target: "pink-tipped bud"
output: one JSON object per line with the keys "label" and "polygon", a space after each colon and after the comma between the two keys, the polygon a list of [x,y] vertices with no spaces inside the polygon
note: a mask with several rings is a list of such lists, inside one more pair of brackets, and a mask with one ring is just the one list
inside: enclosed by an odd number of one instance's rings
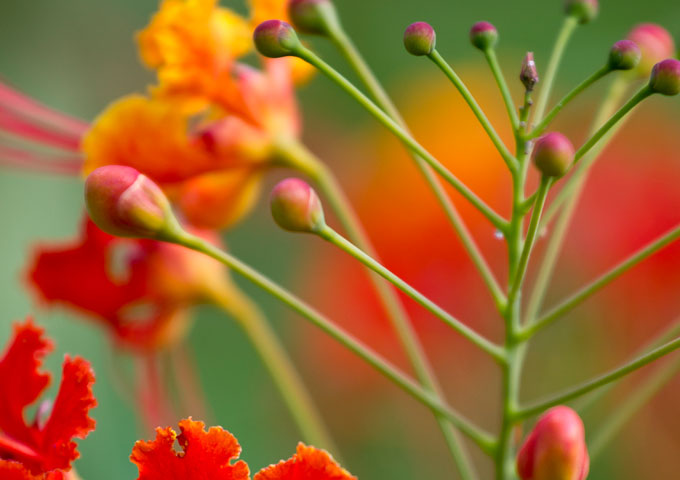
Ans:
{"label": "pink-tipped bud", "polygon": [[654,92],[669,96],[677,95],[680,91],[680,61],[675,59],[667,59],[658,63],[653,67],[649,84],[650,89]]}
{"label": "pink-tipped bud", "polygon": [[520,79],[525,87],[526,91],[531,92],[534,88],[537,83],[538,83],[539,79],[534,59],[533,52],[528,52],[525,56],[523,60],[520,75]]}
{"label": "pink-tipped bud", "polygon": [[415,22],[407,27],[405,31],[403,40],[406,50],[413,55],[418,56],[423,56],[431,54],[435,48],[436,44],[436,33],[432,26],[426,22]]}
{"label": "pink-tipped bud", "polygon": [[521,480],[585,480],[589,470],[589,457],[585,442],[585,433],[583,423],[575,411],[565,406],[559,406],[551,409],[540,418],[520,450],[517,459],[517,471]]}
{"label": "pink-tipped bud", "polygon": [[555,177],[561,177],[567,172],[573,161],[575,153],[573,145],[567,137],[558,132],[551,132],[544,135],[537,140],[533,152],[533,162],[538,169],[544,176]]}
{"label": "pink-tipped bud", "polygon": [[667,58],[673,57],[675,53],[675,43],[668,31],[659,25],[650,23],[646,23],[635,26],[626,38],[636,43],[640,49],[642,55],[641,60],[637,68],[637,73],[642,77],[647,77],[650,73],[654,65]]}
{"label": "pink-tipped bud", "polygon": [[622,40],[615,43],[611,49],[609,54],[608,63],[609,67],[613,70],[630,70],[636,68],[640,62],[642,56],[640,49],[636,43],[630,40]]}
{"label": "pink-tipped bud", "polygon": [[483,51],[495,47],[498,39],[498,32],[494,25],[485,21],[476,22],[471,28],[469,34],[472,45]]}
{"label": "pink-tipped bud", "polygon": [[299,39],[293,27],[286,22],[279,20],[269,20],[260,24],[254,31],[253,38],[256,48],[261,55],[271,58],[276,58],[290,56],[294,55],[301,46]]}
{"label": "pink-tipped bud", "polygon": [[125,166],[111,165],[98,168],[89,175],[85,183],[85,202],[90,217],[99,228],[112,235],[126,237],[157,238],[177,226],[167,198],[160,188],[150,179],[133,168]]}
{"label": "pink-tipped bud", "polygon": [[574,16],[580,24],[585,24],[590,22],[597,17],[599,9],[598,0],[566,0],[565,7],[565,13],[570,16]]}
{"label": "pink-tipped bud", "polygon": [[306,33],[320,35],[329,35],[333,30],[337,30],[339,26],[339,21],[336,10],[333,3],[329,0],[290,0],[288,4],[288,13],[291,21],[297,30]]}
{"label": "pink-tipped bud", "polygon": [[314,190],[304,181],[294,178],[288,178],[277,184],[271,193],[270,204],[273,218],[280,227],[286,230],[296,232],[319,232],[325,225],[324,212],[318,196]]}

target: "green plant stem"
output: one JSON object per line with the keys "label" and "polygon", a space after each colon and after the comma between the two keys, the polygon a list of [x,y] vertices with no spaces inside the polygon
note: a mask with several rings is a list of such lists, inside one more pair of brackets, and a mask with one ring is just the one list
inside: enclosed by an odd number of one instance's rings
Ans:
{"label": "green plant stem", "polygon": [[[433,192],[449,220],[460,238],[465,249],[488,287],[499,310],[504,308],[505,297],[487,263],[453,203],[445,191],[443,185],[429,166],[423,159],[409,151],[410,155]],[[378,105],[410,134],[409,130],[400,113],[350,38],[344,31],[338,21],[335,28],[330,29],[328,36],[343,55],[365,86]],[[401,325],[393,325],[407,354],[419,380],[425,388],[442,397],[441,388],[422,346],[410,322],[406,321]],[[462,480],[474,480],[478,478],[468,454],[458,433],[448,420],[439,414],[434,414],[452,457],[461,475]],[[358,246],[371,255],[371,252],[357,243]]]}
{"label": "green plant stem", "polygon": [[502,348],[486,339],[471,329],[430,300],[388,269],[343,237],[330,227],[326,226],[316,234],[349,254],[393,284],[411,298],[479,348],[490,355],[499,363],[503,363],[505,356]]}
{"label": "green plant stem", "polygon": [[516,415],[518,419],[524,419],[540,413],[547,409],[557,405],[564,404],[585,394],[616,381],[625,376],[674,351],[680,348],[680,338],[678,338],[608,373],[577,387],[573,388],[549,398],[524,407],[519,409]]}
{"label": "green plant stem", "polygon": [[594,83],[603,78],[613,70],[607,65],[595,72],[569,92],[563,99],[559,101],[540,123],[534,128],[529,138],[535,138],[543,134],[547,128],[554,119],[562,110],[568,104],[581,93]]}
{"label": "green plant stem", "polygon": [[670,244],[680,237],[680,226],[677,226],[650,243],[644,247],[574,294],[554,308],[536,323],[524,329],[520,335],[523,339],[527,339],[573,309],[581,303],[617,278],[644,260]]}
{"label": "green plant stem", "polygon": [[512,172],[516,172],[518,168],[518,161],[509,151],[502,141],[492,125],[464,83],[448,63],[443,58],[435,48],[428,57],[448,78],[460,93],[475,115],[508,167]]}
{"label": "green plant stem", "polygon": [[503,99],[513,130],[517,130],[519,127],[519,118],[506,81],[496,55],[495,49],[491,47],[484,49],[485,57],[494,77]]}
{"label": "green plant stem", "polygon": [[301,432],[306,442],[326,449],[339,456],[339,450],[334,444],[312,399],[289,356],[279,341],[275,333],[256,304],[234,285],[228,295],[219,295],[214,299],[222,309],[234,318],[244,331],[276,385]]}
{"label": "green plant stem", "polygon": [[578,24],[578,21],[575,16],[568,16],[565,19],[554,45],[546,71],[542,82],[543,86],[540,90],[536,105],[534,116],[534,123],[539,123],[543,118],[554,82],[557,71],[567,45]]}
{"label": "green plant stem", "polygon": [[396,136],[409,150],[423,159],[441,176],[449,183],[465,198],[474,206],[499,230],[505,231],[507,222],[480,199],[474,192],[455,176],[428,151],[414,139],[394,120],[337,71],[308,49],[303,47],[295,54],[312,65],[333,81],[351,96],[380,122],[384,126]]}
{"label": "green plant stem", "polygon": [[616,406],[614,412],[610,413],[609,417],[597,428],[596,432],[588,443],[588,450],[592,460],[600,454],[608,443],[612,440],[631,418],[668,384],[670,380],[680,373],[680,358],[668,359],[666,364],[661,366],[647,379],[625,398],[622,403]]}
{"label": "green plant stem", "polygon": [[174,232],[174,236],[166,238],[171,242],[205,254],[219,261],[236,273],[247,279],[283,303],[332,337],[375,369],[415,399],[433,411],[443,415],[472,440],[487,454],[495,450],[495,440],[492,435],[473,424],[459,413],[453,410],[430,392],[424,390],[412,380],[372,350],[339,327],[313,308],[282,287],[238,259],[200,238],[185,232]]}

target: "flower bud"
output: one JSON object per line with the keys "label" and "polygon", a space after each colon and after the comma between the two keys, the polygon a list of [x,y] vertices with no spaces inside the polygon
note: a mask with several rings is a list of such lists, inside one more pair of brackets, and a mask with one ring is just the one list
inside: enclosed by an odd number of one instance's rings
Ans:
{"label": "flower bud", "polygon": [[533,91],[534,87],[538,83],[539,79],[536,68],[534,59],[533,52],[528,52],[524,58],[521,69],[520,75],[520,79],[523,84],[528,92]]}
{"label": "flower bud", "polygon": [[153,181],[133,168],[125,166],[110,165],[98,168],[89,175],[85,183],[85,202],[90,217],[100,229],[112,235],[126,237],[159,238],[177,225],[167,198],[160,188]]}
{"label": "flower bud", "polygon": [[615,43],[611,49],[609,54],[608,65],[613,70],[630,70],[636,68],[640,62],[641,56],[641,52],[636,43],[630,40],[622,40]]}
{"label": "flower bud", "polygon": [[286,230],[296,232],[317,232],[325,226],[324,212],[320,201],[315,191],[304,181],[294,178],[288,178],[277,184],[271,193],[270,204],[273,218],[280,227]]}
{"label": "flower bud", "polygon": [[667,30],[658,25],[650,23],[646,23],[635,26],[626,38],[636,43],[640,49],[641,53],[641,60],[636,70],[641,77],[647,77],[655,64],[667,58],[673,57],[675,53],[675,47],[673,39]]}
{"label": "flower bud", "polygon": [[275,58],[290,56],[295,55],[296,51],[301,45],[297,35],[293,27],[289,24],[280,20],[269,20],[260,24],[254,31],[253,38],[256,48],[260,54],[266,57]]}
{"label": "flower bud", "polygon": [[494,48],[497,42],[498,37],[498,33],[495,27],[491,23],[484,21],[480,21],[473,25],[470,31],[470,40],[473,46],[483,51],[490,48]]}
{"label": "flower bud", "polygon": [[567,137],[558,132],[551,132],[544,135],[537,140],[533,152],[533,162],[538,169],[544,176],[555,177],[561,177],[567,172],[573,161],[575,152],[572,144]]}
{"label": "flower bud", "polygon": [[675,59],[667,59],[658,63],[653,67],[649,84],[650,89],[654,92],[669,96],[677,95],[680,91],[680,61]]}
{"label": "flower bud", "polygon": [[290,0],[288,4],[288,13],[291,21],[297,30],[310,34],[327,35],[339,25],[337,13],[333,3],[329,0]]}
{"label": "flower bud", "polygon": [[432,53],[436,45],[436,35],[435,31],[431,25],[425,22],[416,22],[408,26],[404,34],[404,45],[407,51],[413,55],[418,56],[428,55]]}
{"label": "flower bud", "polygon": [[521,480],[585,480],[589,470],[589,457],[585,442],[585,433],[583,423],[575,411],[565,406],[559,406],[551,409],[540,418],[520,450],[517,459],[517,471]]}
{"label": "flower bud", "polygon": [[590,22],[597,17],[599,8],[598,4],[598,0],[567,0],[565,4],[565,12],[567,15],[576,17],[580,24],[585,24]]}

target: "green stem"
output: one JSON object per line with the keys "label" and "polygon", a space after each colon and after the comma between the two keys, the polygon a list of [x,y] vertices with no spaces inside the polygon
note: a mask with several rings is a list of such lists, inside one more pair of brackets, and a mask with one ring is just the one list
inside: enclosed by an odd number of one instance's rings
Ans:
{"label": "green stem", "polygon": [[510,93],[504,76],[496,55],[495,48],[485,48],[484,53],[485,57],[494,77],[502,96],[513,130],[516,131],[519,127],[519,119],[514,102]]}
{"label": "green stem", "polygon": [[542,120],[554,82],[557,71],[567,45],[573,33],[578,25],[578,20],[574,15],[566,17],[556,40],[543,80],[543,84],[538,96],[534,118],[534,123],[538,123]]}
{"label": "green stem", "polygon": [[608,373],[577,387],[568,390],[545,400],[540,401],[522,408],[517,413],[517,419],[524,419],[540,413],[554,406],[564,404],[585,394],[616,381],[623,377],[680,348],[680,337],[674,340]]}
{"label": "green stem", "polygon": [[312,399],[290,358],[279,341],[275,333],[257,306],[234,285],[228,295],[218,295],[215,300],[222,309],[232,316],[243,329],[272,378],[299,428],[306,442],[320,446],[338,455],[339,450],[334,444]]}
{"label": "green stem", "polygon": [[503,349],[483,337],[471,329],[437,305],[407,283],[336,232],[330,226],[326,226],[317,233],[321,237],[349,254],[393,284],[411,298],[464,337],[494,358],[498,363],[503,363],[505,357]]}
{"label": "green stem", "polygon": [[430,392],[426,391],[386,360],[314,309],[288,291],[248,265],[204,240],[185,232],[174,232],[173,236],[167,240],[205,254],[219,261],[236,273],[247,279],[283,303],[332,337],[375,369],[415,399],[433,411],[444,416],[479,446],[487,455],[495,450],[495,439],[488,433],[473,424],[459,413],[453,410]]}
{"label": "green stem", "polygon": [[474,192],[455,176],[428,151],[414,139],[394,120],[339,73],[315,54],[302,46],[295,54],[312,65],[342,88],[370,113],[384,126],[396,136],[409,150],[423,159],[441,176],[449,183],[465,198],[474,206],[499,230],[504,231],[508,223],[480,199]]}
{"label": "green stem", "polygon": [[448,78],[460,93],[473,112],[487,134],[505,162],[510,170],[513,172],[517,171],[518,165],[517,159],[512,155],[504,144],[486,116],[464,83],[452,68],[443,58],[435,48],[428,57]]}
{"label": "green stem", "polygon": [[611,269],[607,272],[571,296],[569,298],[553,309],[537,322],[522,331],[520,335],[524,339],[530,338],[533,335],[573,309],[581,303],[617,278],[621,275],[660,250],[672,243],[680,237],[680,226],[677,226],[666,233]]}
{"label": "green stem", "polygon": [[541,135],[560,112],[567,105],[576,97],[586,89],[593,84],[604,77],[612,71],[610,67],[607,65],[595,72],[569,92],[563,99],[559,101],[540,123],[535,127],[530,136],[530,138],[535,138]]}

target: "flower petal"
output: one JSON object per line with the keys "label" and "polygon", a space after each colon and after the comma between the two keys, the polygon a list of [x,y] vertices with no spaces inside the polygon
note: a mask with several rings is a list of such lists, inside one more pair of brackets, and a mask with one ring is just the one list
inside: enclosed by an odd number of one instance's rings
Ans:
{"label": "flower petal", "polygon": [[319,449],[299,443],[295,455],[289,459],[263,469],[254,476],[254,480],[306,480],[310,479],[319,480],[357,480],[354,476],[338,465],[328,453]]}

